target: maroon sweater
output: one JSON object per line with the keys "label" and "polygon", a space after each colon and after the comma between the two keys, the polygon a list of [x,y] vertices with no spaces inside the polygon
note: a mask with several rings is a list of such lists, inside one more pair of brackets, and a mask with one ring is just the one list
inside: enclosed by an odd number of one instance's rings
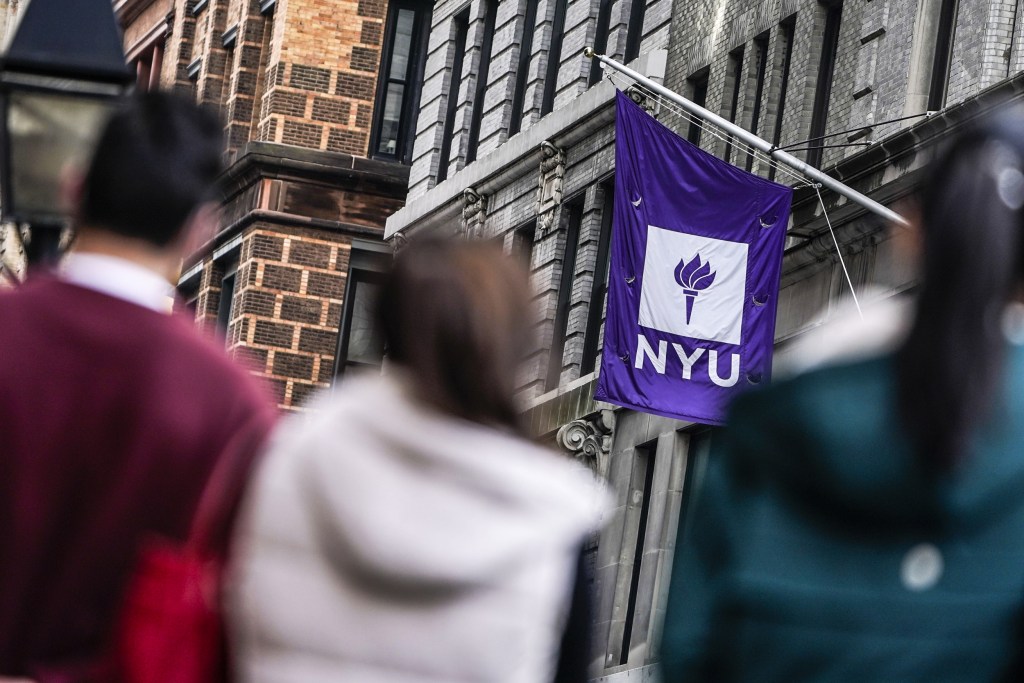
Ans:
{"label": "maroon sweater", "polygon": [[274,423],[275,411],[254,380],[210,341],[200,337],[185,318],[162,314],[113,297],[61,281],[42,279],[0,296],[0,676],[26,675],[44,681],[76,680],[75,672],[95,659],[105,647],[141,540],[155,534],[184,540],[202,490],[215,463],[239,431],[262,438]]}

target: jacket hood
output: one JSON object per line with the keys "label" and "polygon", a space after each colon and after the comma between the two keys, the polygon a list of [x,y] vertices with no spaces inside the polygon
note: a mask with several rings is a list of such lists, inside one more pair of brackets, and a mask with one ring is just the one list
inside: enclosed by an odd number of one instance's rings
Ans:
{"label": "jacket hood", "polygon": [[992,421],[974,439],[967,458],[951,472],[937,474],[922,466],[900,424],[896,408],[893,359],[889,356],[817,370],[741,398],[735,405],[729,428],[721,434],[722,447],[730,453],[741,477],[757,479],[779,489],[800,507],[809,509],[822,519],[851,526],[881,526],[894,531],[958,524],[986,523],[1019,505],[1020,491],[1024,490],[1024,457],[1020,456],[1024,433],[1024,353],[1014,346],[1007,357],[1007,378],[1004,399]]}
{"label": "jacket hood", "polygon": [[607,495],[590,472],[574,462],[517,437],[444,415],[412,399],[398,372],[383,376],[360,376],[348,380],[333,394],[324,394],[299,430],[298,420],[282,429],[282,443],[289,443],[319,543],[333,565],[369,590],[406,591],[422,597],[479,586],[543,551],[574,551],[599,524]]}

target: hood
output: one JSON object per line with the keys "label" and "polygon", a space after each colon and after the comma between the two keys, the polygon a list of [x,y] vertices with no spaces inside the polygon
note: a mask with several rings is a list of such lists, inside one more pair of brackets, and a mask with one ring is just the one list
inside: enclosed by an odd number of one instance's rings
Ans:
{"label": "hood", "polygon": [[492,581],[495,575],[512,569],[546,551],[575,553],[589,533],[598,529],[607,493],[590,472],[573,461],[514,436],[442,414],[412,399],[399,374],[359,377],[347,381],[332,395],[323,396],[306,422],[282,437],[295,444],[289,448],[299,469],[318,540],[332,564],[369,590],[408,591],[420,596],[470,588]]}
{"label": "hood", "polygon": [[1008,356],[1006,392],[997,416],[975,437],[968,457],[952,472],[936,475],[920,465],[901,426],[896,411],[893,358],[884,357],[816,370],[739,399],[728,428],[721,433],[721,445],[731,456],[740,476],[762,480],[820,519],[844,525],[882,527],[896,532],[924,527],[988,524],[1004,513],[1018,509],[1024,487],[1024,460],[1020,444],[1024,443],[1024,351],[1014,346]]}

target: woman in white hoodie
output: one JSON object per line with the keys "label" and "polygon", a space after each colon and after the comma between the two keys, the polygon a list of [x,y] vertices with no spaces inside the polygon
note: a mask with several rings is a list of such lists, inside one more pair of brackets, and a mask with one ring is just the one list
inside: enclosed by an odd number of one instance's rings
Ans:
{"label": "woman in white hoodie", "polygon": [[601,494],[591,476],[579,466],[527,441],[513,397],[517,370],[530,345],[529,292],[526,274],[491,243],[433,239],[405,247],[381,289],[377,317],[387,347],[388,365],[384,375],[354,377],[312,405],[310,414],[281,428],[252,488],[235,550],[235,582],[229,591],[237,674],[245,683],[392,683],[473,681],[539,683],[556,679],[585,680],[585,666],[567,667],[561,644],[570,610],[580,548],[599,523]]}

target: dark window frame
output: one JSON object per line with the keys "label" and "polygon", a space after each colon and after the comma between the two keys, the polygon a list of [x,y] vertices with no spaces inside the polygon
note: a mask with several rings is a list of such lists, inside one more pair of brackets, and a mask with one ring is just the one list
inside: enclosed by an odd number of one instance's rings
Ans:
{"label": "dark window frame", "polygon": [[944,108],[947,100],[957,20],[959,12],[959,0],[942,0],[939,16],[928,98],[927,109],[931,111],[937,111]]}
{"label": "dark window frame", "polygon": [[469,17],[469,9],[467,8],[453,15],[452,22],[454,33],[454,57],[449,85],[445,119],[443,124],[440,154],[435,186],[447,179],[452,140],[454,133],[454,124],[458,109],[458,99],[461,86],[463,65],[465,54],[465,47],[468,35]]}
{"label": "dark window frame", "polygon": [[[384,26],[384,37],[376,89],[369,147],[371,158],[393,160],[407,165],[411,164],[419,110],[419,103],[427,51],[432,13],[432,4],[417,0],[391,0]],[[395,154],[379,151],[384,122],[385,108],[389,85],[400,82],[404,88]],[[394,45],[399,15],[402,10],[413,11],[414,21],[408,63],[404,80],[391,78],[390,74],[392,65]]]}
{"label": "dark window frame", "polygon": [[335,379],[342,378],[349,367],[370,367],[369,364],[353,362],[349,363],[347,359],[357,290],[363,284],[380,285],[384,279],[392,257],[387,248],[379,245],[368,245],[364,249],[354,244],[352,249],[346,281],[346,290],[340,319],[338,323],[338,339],[334,360],[333,375]]}
{"label": "dark window frame", "polygon": [[[628,663],[639,592],[639,586],[643,565],[653,489],[655,468],[657,460],[657,439],[634,448],[634,457],[643,462],[639,465],[643,468],[643,488],[639,491],[641,495],[641,506],[634,549],[626,611],[618,665],[624,665]],[[637,492],[637,482],[635,477],[629,486],[633,495]]]}
{"label": "dark window frame", "polygon": [[[729,53],[728,57],[730,61],[732,83],[732,91],[730,109],[727,118],[731,123],[735,123],[738,117],[743,87],[743,64],[745,56],[745,46],[741,46]],[[733,150],[735,137],[730,135],[727,139],[723,157],[726,162],[730,162]]]}
{"label": "dark window frame", "polygon": [[554,14],[552,18],[552,30],[551,41],[547,54],[544,88],[541,107],[541,117],[554,110],[554,100],[557,93],[557,80],[561,65],[563,36],[568,0],[554,0]]}
{"label": "dark window frame", "polygon": [[632,0],[630,7],[630,16],[628,21],[627,30],[626,45],[624,55],[624,62],[629,63],[639,56],[642,43],[643,33],[647,4],[646,0]]}
{"label": "dark window frame", "polygon": [[512,100],[508,137],[511,137],[521,131],[526,89],[534,35],[536,31],[536,20],[539,0],[526,0],[526,9],[520,43],[515,85]]}
{"label": "dark window frame", "polygon": [[217,310],[216,327],[227,337],[232,316],[234,296],[237,288],[237,277],[239,265],[239,249],[234,249],[219,260],[218,266],[223,269],[220,279],[220,291]]}
{"label": "dark window frame", "polygon": [[[753,43],[755,66],[755,83],[753,107],[750,123],[750,131],[755,135],[759,135],[759,128],[767,71],[767,64],[769,53],[769,35],[767,31],[754,38]],[[751,171],[755,156],[751,153],[748,157],[746,164],[746,170]]]}
{"label": "dark window frame", "polygon": [[484,0],[485,7],[483,35],[480,47],[480,55],[476,71],[475,95],[473,100],[470,120],[469,135],[466,152],[466,165],[476,160],[479,145],[480,131],[485,105],[486,92],[489,79],[489,74],[492,46],[492,40],[496,24],[498,0]]}
{"label": "dark window frame", "polygon": [[826,10],[822,46],[813,105],[807,157],[807,163],[816,168],[821,167],[824,151],[824,136],[827,129],[828,112],[835,70],[838,59],[837,53],[842,20],[843,2],[841,0],[831,3],[822,3]]}
{"label": "dark window frame", "polygon": [[545,383],[546,390],[556,389],[560,382],[569,314],[572,303],[571,299],[579,246],[579,240],[585,208],[585,193],[579,193],[576,197],[563,201],[561,219],[565,221],[565,245],[560,272],[553,333],[547,375]]}
{"label": "dark window frame", "polygon": [[601,350],[599,344],[602,324],[605,316],[607,294],[609,281],[610,251],[614,213],[614,177],[600,184],[602,193],[601,220],[590,301],[585,331],[580,371],[582,376],[595,371]]}
{"label": "dark window frame", "polygon": [[[706,106],[706,101],[709,84],[710,67],[704,67],[686,79],[691,89],[691,95],[690,100],[702,107]],[[703,131],[703,125],[701,121],[698,117],[692,117],[687,133],[687,140],[695,145],[699,146],[701,135]]]}
{"label": "dark window frame", "polygon": [[[779,23],[779,40],[786,40],[782,58],[782,71],[779,97],[772,140],[773,146],[779,146],[781,141],[784,119],[787,92],[788,88],[792,61],[795,32],[796,15],[792,15]],[[774,180],[777,170],[777,166],[771,163],[768,176],[769,180]],[[778,50],[778,43],[775,49]]]}
{"label": "dark window frame", "polygon": [[[596,31],[594,43],[594,52],[597,54],[605,54],[607,47],[610,29],[611,10],[615,0],[600,0],[596,27]],[[598,59],[592,59],[591,68],[588,80],[588,86],[594,85],[600,81],[602,76],[602,66]]]}
{"label": "dark window frame", "polygon": [[532,259],[533,253],[536,243],[535,239],[537,227],[537,219],[533,218],[514,229],[513,234],[511,252],[513,257],[520,259],[523,263],[528,272],[532,272]]}

